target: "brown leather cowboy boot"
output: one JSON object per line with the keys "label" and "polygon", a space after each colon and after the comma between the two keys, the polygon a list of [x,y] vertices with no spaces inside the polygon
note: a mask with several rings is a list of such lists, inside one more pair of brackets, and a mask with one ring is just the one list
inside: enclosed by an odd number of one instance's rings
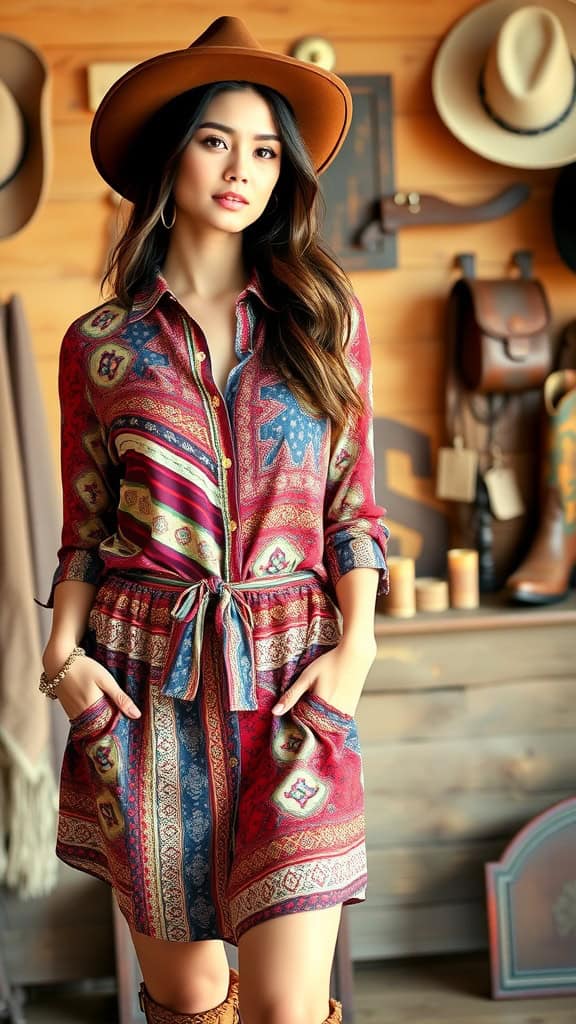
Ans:
{"label": "brown leather cowboy boot", "polygon": [[576,563],[576,370],[569,369],[552,373],[544,384],[544,402],[548,420],[547,452],[540,524],[531,548],[525,560],[507,581],[507,589],[515,601],[532,604],[548,604],[562,599],[567,596]]}
{"label": "brown leather cowboy boot", "polygon": [[143,983],[140,988],[139,995],[140,1006],[146,1017],[148,1024],[239,1024],[238,1005],[238,976],[236,971],[230,970],[230,984],[226,1000],[217,1006],[201,1013],[189,1014],[174,1011],[162,1006],[153,1000],[148,993]]}
{"label": "brown leather cowboy boot", "polygon": [[325,1020],[324,1024],[342,1024],[342,1007],[341,1003],[333,999],[330,999],[330,1016]]}

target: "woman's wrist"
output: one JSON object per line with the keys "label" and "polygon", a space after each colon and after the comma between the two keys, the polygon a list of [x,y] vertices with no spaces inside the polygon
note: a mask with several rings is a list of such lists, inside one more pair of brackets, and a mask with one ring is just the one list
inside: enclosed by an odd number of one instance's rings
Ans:
{"label": "woman's wrist", "polygon": [[[354,667],[354,678],[362,676],[366,677],[370,671],[376,658],[377,648],[375,637],[359,633],[357,634],[343,634],[338,646],[341,656]],[[357,683],[352,683],[354,689]]]}
{"label": "woman's wrist", "polygon": [[39,687],[40,691],[50,698],[55,700],[58,696],[57,690],[69,671],[71,667],[78,658],[85,656],[85,650],[81,647],[75,646],[67,658],[59,671],[54,677],[50,678],[45,671],[41,674]]}
{"label": "woman's wrist", "polygon": [[58,673],[77,644],[77,640],[75,636],[60,636],[58,637],[49,639],[42,656],[42,661],[44,670],[49,678],[54,678]]}
{"label": "woman's wrist", "polygon": [[339,645],[341,648],[354,653],[360,656],[362,655],[374,657],[377,649],[377,642],[374,634],[361,629],[357,630],[350,629],[343,631]]}

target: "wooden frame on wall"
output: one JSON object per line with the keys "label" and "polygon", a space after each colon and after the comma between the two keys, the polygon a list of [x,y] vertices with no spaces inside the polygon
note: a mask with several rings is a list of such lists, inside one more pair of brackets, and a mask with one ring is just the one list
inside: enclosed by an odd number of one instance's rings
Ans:
{"label": "wooden frame on wall", "polygon": [[556,804],[525,826],[506,848],[500,860],[486,865],[486,877],[491,967],[493,997],[497,999],[576,994],[576,798],[570,798]]}
{"label": "wooden frame on wall", "polygon": [[332,253],[347,272],[369,269],[389,269],[397,266],[396,235],[381,233],[374,248],[370,251],[359,244],[359,235],[368,224],[380,220],[381,196],[394,194],[393,105],[391,75],[380,75],[344,77],[353,97],[354,112],[349,133],[336,160],[320,178],[321,191],[326,205],[326,214],[322,234]]}

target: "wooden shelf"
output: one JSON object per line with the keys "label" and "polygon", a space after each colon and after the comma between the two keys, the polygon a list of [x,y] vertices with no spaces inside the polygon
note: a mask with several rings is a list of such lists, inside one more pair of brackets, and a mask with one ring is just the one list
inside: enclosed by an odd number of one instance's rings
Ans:
{"label": "wooden shelf", "polygon": [[557,625],[576,625],[576,592],[565,600],[552,605],[536,606],[511,604],[505,592],[482,596],[480,609],[465,611],[451,609],[442,613],[430,613],[418,612],[414,617],[406,619],[396,618],[377,611],[375,631],[377,637],[412,634],[417,635],[514,628],[528,628]]}

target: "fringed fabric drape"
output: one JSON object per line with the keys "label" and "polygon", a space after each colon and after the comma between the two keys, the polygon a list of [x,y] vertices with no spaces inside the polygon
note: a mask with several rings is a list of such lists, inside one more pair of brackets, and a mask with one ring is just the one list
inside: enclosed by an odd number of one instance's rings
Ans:
{"label": "fringed fabric drape", "polygon": [[53,551],[52,535],[56,518],[53,485],[50,481],[52,461],[31,347],[21,305],[14,299],[0,310],[0,881],[24,897],[44,894],[55,885],[57,863],[54,852],[56,811],[56,788],[50,758],[50,722],[48,702],[38,691],[42,642],[39,612],[34,603],[34,595],[44,582],[43,569],[46,547],[49,559]]}

